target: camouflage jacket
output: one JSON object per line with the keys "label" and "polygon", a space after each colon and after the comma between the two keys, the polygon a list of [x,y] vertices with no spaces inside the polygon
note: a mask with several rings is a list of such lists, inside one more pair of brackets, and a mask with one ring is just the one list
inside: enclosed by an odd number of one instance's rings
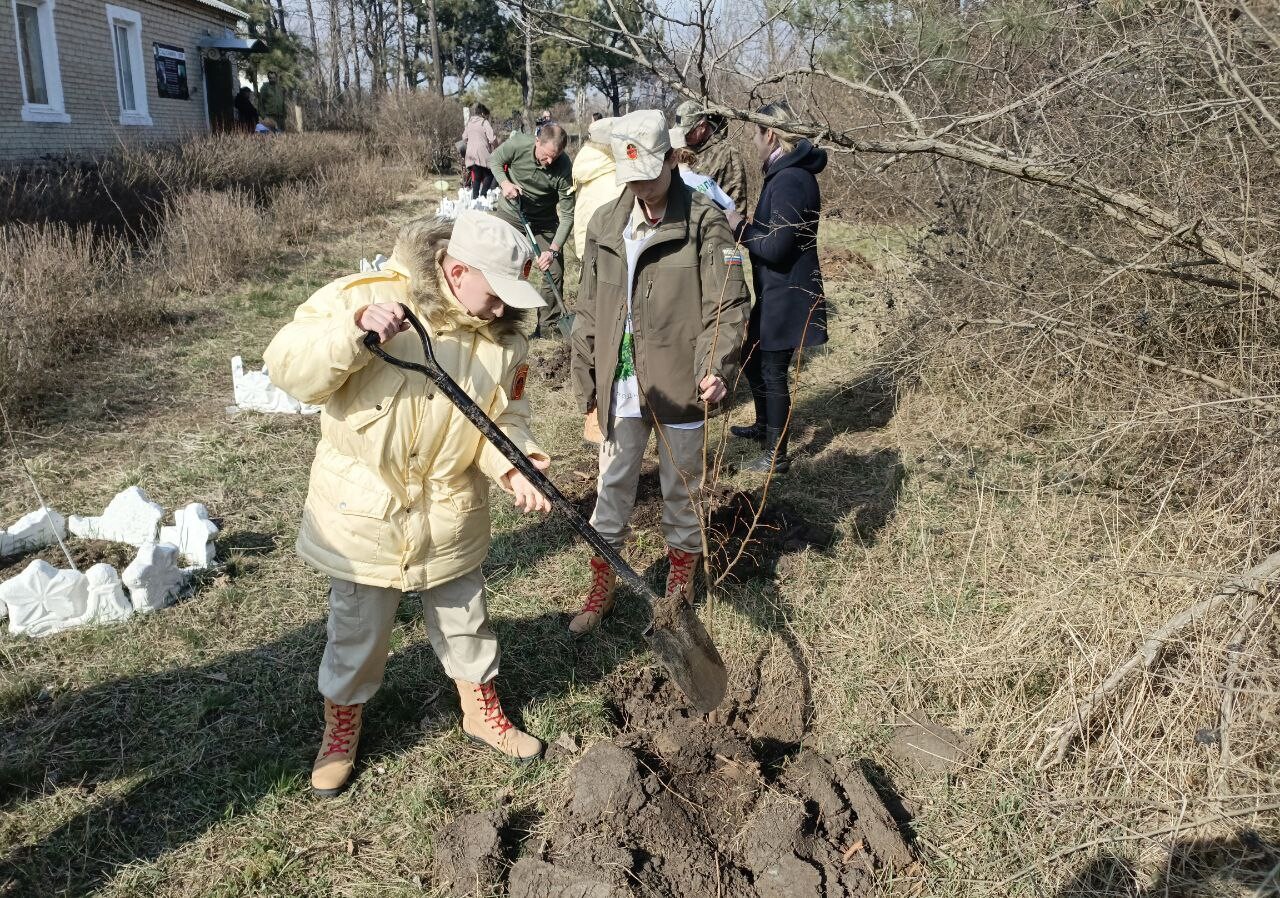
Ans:
{"label": "camouflage jacket", "polygon": [[728,140],[721,136],[715,138],[698,153],[696,161],[693,166],[694,170],[713,179],[734,202],[738,212],[745,215],[749,212],[747,205],[747,183],[746,170],[740,153]]}

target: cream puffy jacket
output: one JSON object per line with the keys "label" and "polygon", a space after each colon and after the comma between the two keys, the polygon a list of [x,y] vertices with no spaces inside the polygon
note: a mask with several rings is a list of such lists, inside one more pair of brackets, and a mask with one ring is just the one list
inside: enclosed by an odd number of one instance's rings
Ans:
{"label": "cream puffy jacket", "polygon": [[[491,542],[487,476],[498,483],[513,467],[424,376],[385,364],[364,347],[355,314],[365,306],[380,302],[404,302],[425,323],[439,364],[527,455],[545,458],[528,431],[529,401],[523,394],[528,340],[519,333],[519,321],[506,317],[489,324],[468,314],[445,285],[438,263],[450,228],[445,222],[412,252],[400,242],[388,268],[342,278],[316,291],[272,341],[264,356],[274,383],[301,401],[323,404],[320,434],[296,548],[304,560],[326,574],[353,582],[411,590],[431,588],[479,567]],[[410,329],[383,345],[390,354],[421,363],[424,357],[417,335]]]}
{"label": "cream puffy jacket", "polygon": [[572,169],[574,185],[575,205],[573,232],[577,257],[583,259],[585,252],[587,228],[593,213],[602,206],[622,193],[624,187],[616,182],[616,165],[608,147],[588,141],[582,145],[574,160]]}

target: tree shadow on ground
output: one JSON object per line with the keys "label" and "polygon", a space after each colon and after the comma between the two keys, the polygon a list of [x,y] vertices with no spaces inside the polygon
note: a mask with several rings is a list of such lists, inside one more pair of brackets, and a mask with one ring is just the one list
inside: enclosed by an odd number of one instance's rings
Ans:
{"label": "tree shadow on ground", "polygon": [[1243,894],[1280,894],[1280,846],[1252,830],[1239,830],[1232,836],[1177,841],[1172,844],[1154,880],[1145,886],[1133,861],[1111,849],[1104,850],[1091,860],[1056,894],[1055,898],[1214,898],[1238,890]]}
{"label": "tree shadow on ground", "polygon": [[[0,809],[10,811],[70,788],[88,805],[44,836],[0,853],[0,895],[48,895],[56,882],[59,895],[92,895],[126,865],[150,861],[196,838],[221,821],[250,812],[269,794],[304,792],[322,727],[322,707],[314,679],[325,641],[325,622],[319,619],[256,648],[222,655],[209,662],[107,681],[78,692],[48,698],[29,695],[0,716]],[[427,738],[422,725],[424,695],[452,695],[450,725],[457,720],[457,696],[424,637],[396,653],[389,661],[384,689],[371,701],[358,770],[362,771],[379,758],[401,754]],[[110,798],[94,798],[100,789]]]}
{"label": "tree shadow on ground", "polygon": [[[0,894],[48,894],[50,882],[64,895],[92,895],[126,865],[151,861],[198,837],[218,822],[248,812],[270,794],[303,792],[321,729],[321,706],[314,678],[325,640],[324,620],[317,620],[256,648],[224,654],[207,662],[114,679],[77,692],[49,696],[28,690],[0,708],[0,808],[11,810],[73,788],[86,805],[51,831],[0,856]],[[494,625],[504,649],[502,672],[504,705],[511,711],[597,682],[647,648],[641,635],[650,617],[642,602],[624,600],[608,626],[583,641],[570,637],[558,610],[520,619],[495,618]],[[456,697],[426,638],[417,638],[390,658],[383,689],[370,704],[356,777],[381,758],[399,755],[457,723]],[[896,452],[880,448],[864,452],[843,449],[821,456],[823,493],[806,512],[833,528],[857,506],[850,535],[869,542],[891,514],[901,477]],[[808,667],[772,583],[777,566],[760,569],[746,584],[722,593],[764,630],[779,635],[804,680],[804,721],[809,715]],[[498,537],[488,565],[531,565],[575,539],[572,529],[553,518]],[[832,434],[867,424],[863,409],[884,407],[882,402],[845,402],[835,389],[803,406],[831,423]],[[269,540],[252,533],[236,548],[269,552]],[[660,497],[655,480],[641,494],[660,516]],[[644,573],[660,590],[665,561],[650,564]],[[814,493],[795,477],[796,491]]]}

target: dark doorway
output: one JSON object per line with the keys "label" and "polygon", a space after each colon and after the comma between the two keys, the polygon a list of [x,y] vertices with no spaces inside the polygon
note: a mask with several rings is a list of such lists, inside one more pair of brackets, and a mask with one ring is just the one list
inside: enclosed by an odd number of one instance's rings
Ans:
{"label": "dark doorway", "polygon": [[233,107],[233,66],[229,59],[204,59],[205,90],[211,132],[231,131],[235,126]]}

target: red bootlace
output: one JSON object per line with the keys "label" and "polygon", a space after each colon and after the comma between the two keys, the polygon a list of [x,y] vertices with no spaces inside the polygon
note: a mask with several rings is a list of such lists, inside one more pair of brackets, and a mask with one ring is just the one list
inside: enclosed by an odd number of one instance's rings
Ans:
{"label": "red bootlace", "polygon": [[687,584],[694,569],[694,563],[697,556],[691,553],[678,552],[670,552],[669,556],[670,566],[667,594],[680,590]]}
{"label": "red bootlace", "polygon": [[359,705],[334,705],[335,725],[330,735],[330,741],[324,752],[324,757],[335,754],[348,752],[350,743],[355,735],[354,717]]}
{"label": "red bootlace", "polygon": [[580,613],[599,613],[608,595],[608,583],[610,568],[606,562],[599,561],[592,559],[590,563],[593,571],[593,580],[591,589],[585,601],[584,607]]}
{"label": "red bootlace", "polygon": [[505,716],[494,686],[490,683],[478,685],[475,690],[480,696],[487,723],[498,731],[498,735],[501,735],[514,726]]}

